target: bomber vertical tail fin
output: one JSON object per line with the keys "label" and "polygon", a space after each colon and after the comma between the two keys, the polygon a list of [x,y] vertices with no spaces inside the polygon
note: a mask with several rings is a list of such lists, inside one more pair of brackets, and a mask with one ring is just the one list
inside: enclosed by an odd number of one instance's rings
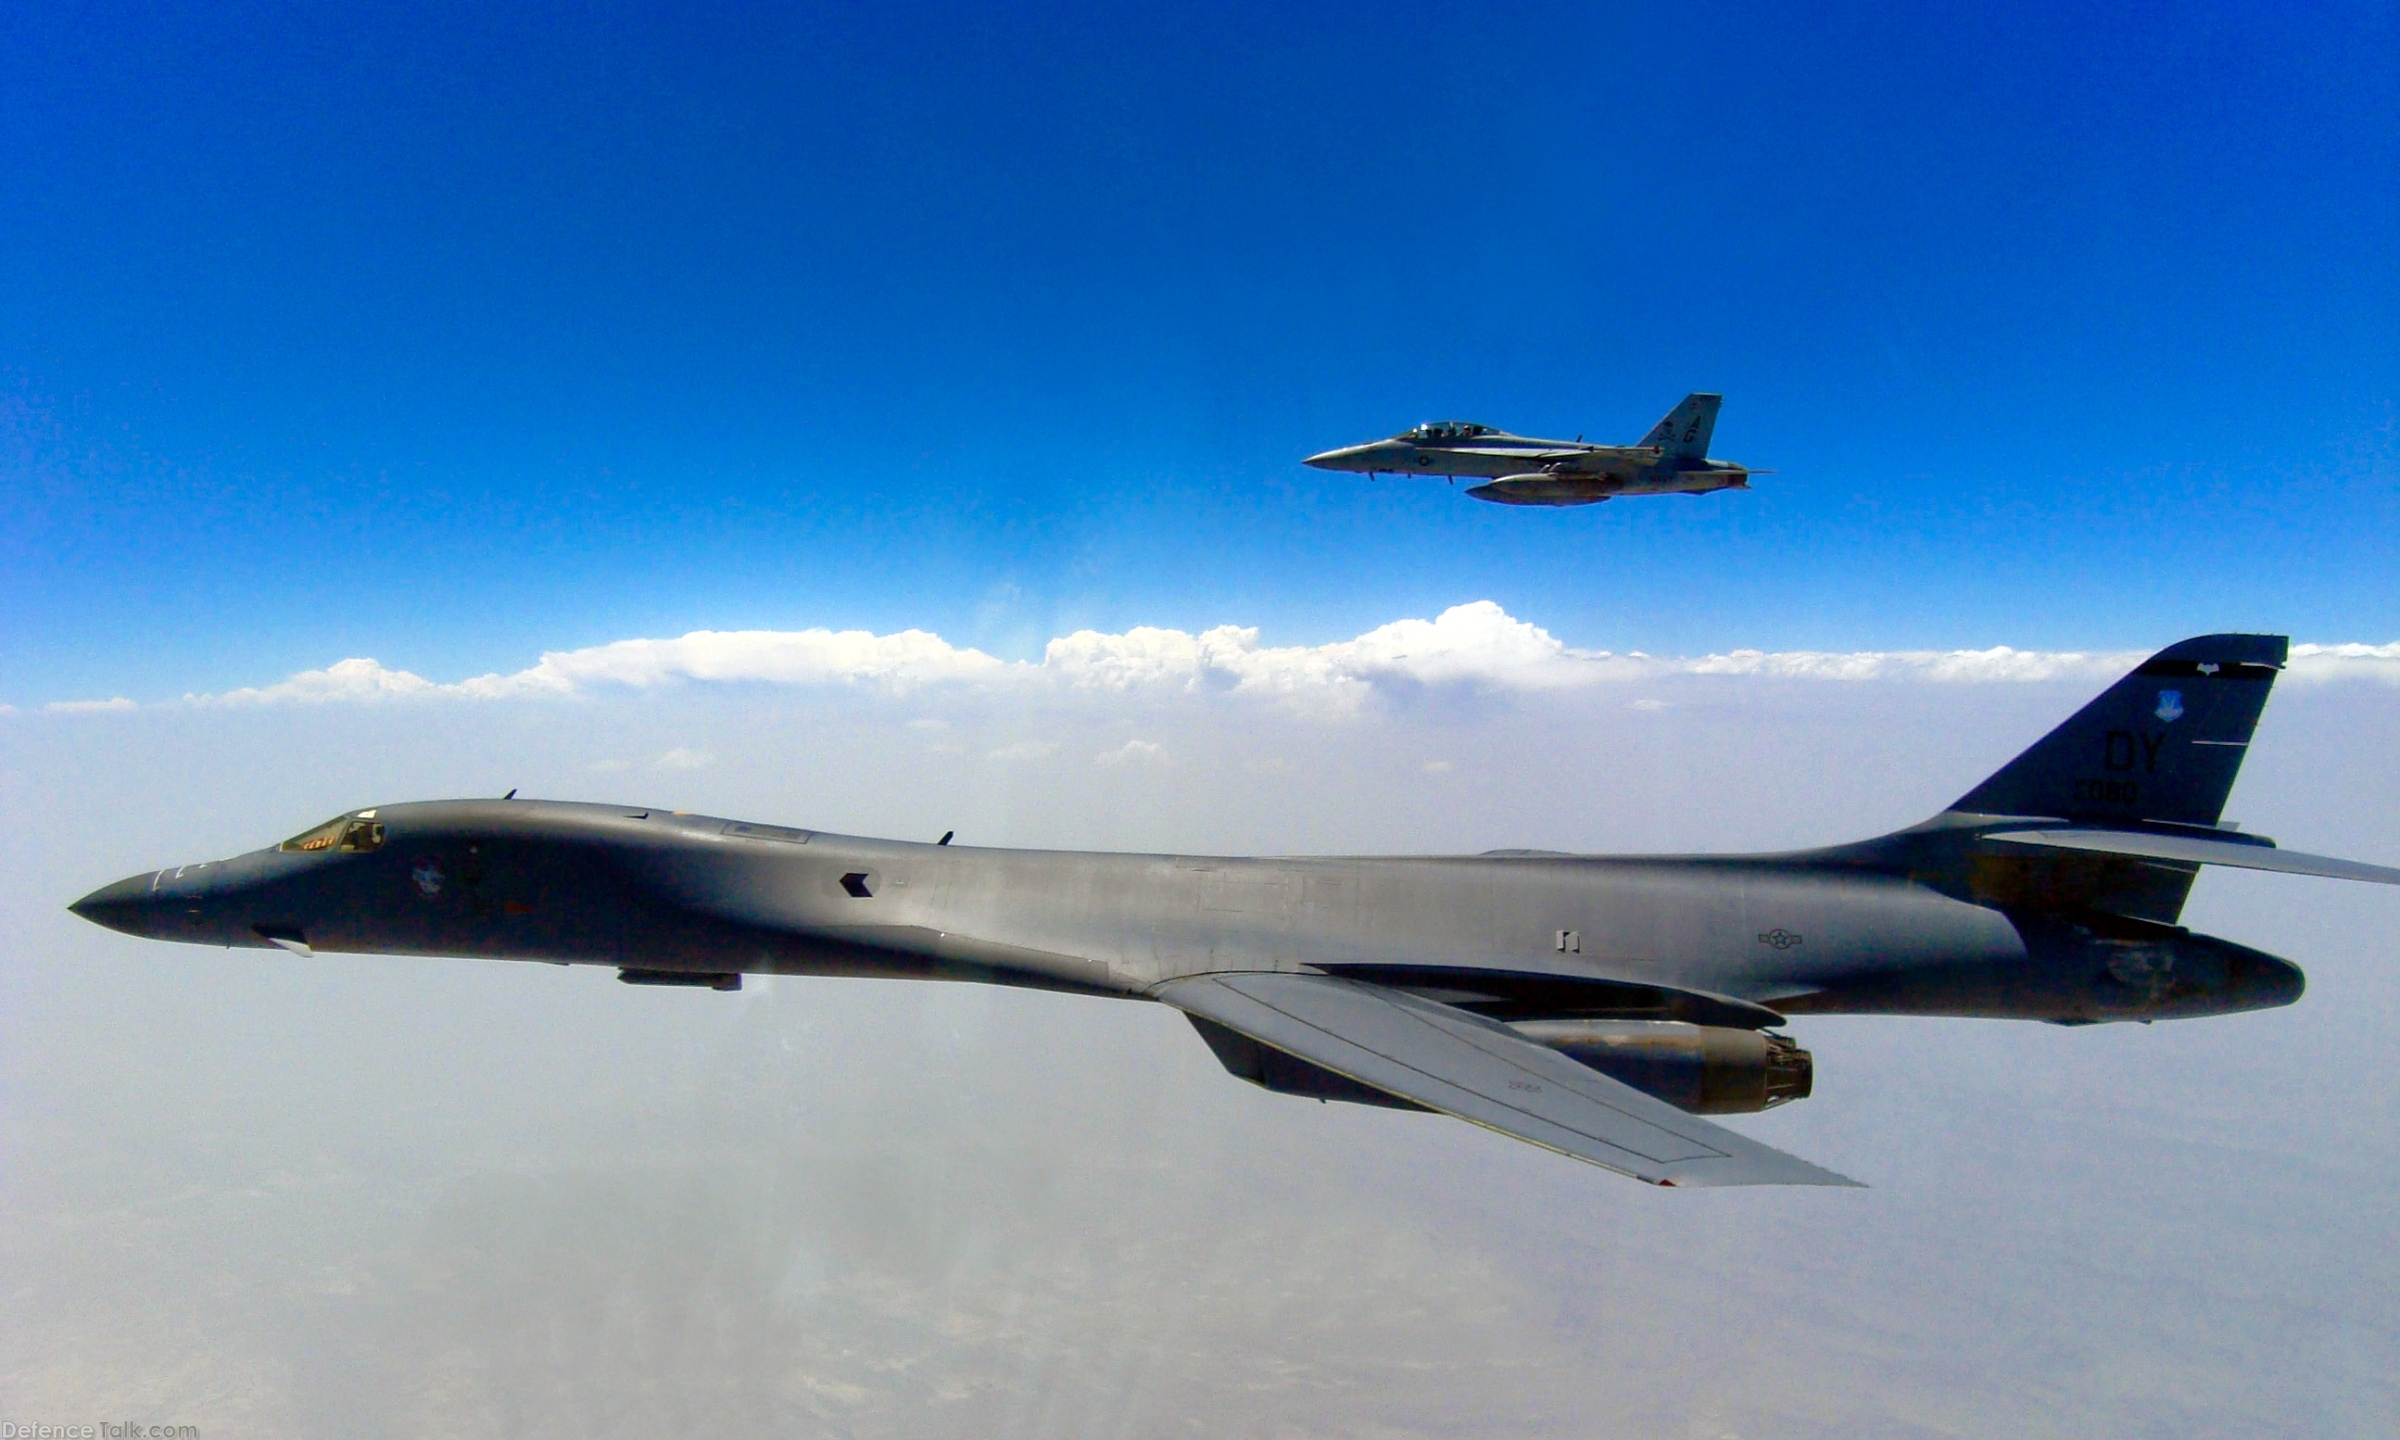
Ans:
{"label": "bomber vertical tail fin", "polygon": [[[2154,927],[2175,925],[2199,868],[2210,865],[2400,885],[2400,869],[2284,850],[2270,840],[2223,827],[2220,817],[2289,644],[2284,636],[2224,634],[2189,638],[2157,653],[1942,812],[1920,825],[1858,845],[1823,852],[1830,861],[1893,870],[1971,903],[2058,919],[2107,961],[2108,974],[2130,986],[2142,969],[2137,947],[2165,944],[2174,937]],[[2263,1003],[2285,1004],[2298,994],[2297,972],[2283,965],[2291,984]],[[2174,983],[2213,984],[2204,965]],[[2163,961],[2146,982],[2166,983]]]}
{"label": "bomber vertical tail fin", "polygon": [[2287,654],[2286,637],[2230,634],[2191,638],[2162,650],[1951,806],[1952,811],[1982,814],[2048,816],[2104,824],[2158,823],[2208,827],[2216,826],[2273,681]]}
{"label": "bomber vertical tail fin", "polygon": [[1692,393],[1653,427],[1640,443],[1644,447],[1659,447],[1666,457],[1704,459],[1713,434],[1713,428],[1722,399],[1718,394]]}
{"label": "bomber vertical tail fin", "polygon": [[[2288,648],[2284,637],[2234,634],[2195,637],[2160,651],[1923,826],[1906,833],[1910,867],[1980,903],[2040,911],[2107,914],[2163,924],[2175,923],[2201,863],[2242,863],[2275,852],[2262,842],[2236,843],[2217,828],[2253,731]],[[2048,825],[1991,828],[2000,817],[2046,817]]]}

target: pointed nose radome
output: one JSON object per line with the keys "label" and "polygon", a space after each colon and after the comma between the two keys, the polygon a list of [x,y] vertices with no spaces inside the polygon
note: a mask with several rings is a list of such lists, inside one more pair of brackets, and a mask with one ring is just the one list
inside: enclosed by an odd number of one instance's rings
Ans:
{"label": "pointed nose radome", "polygon": [[149,920],[159,908],[151,887],[156,871],[120,880],[97,889],[69,906],[70,911],[81,918],[120,932],[140,936],[150,934]]}
{"label": "pointed nose radome", "polygon": [[1341,471],[1361,471],[1377,468],[1392,468],[1388,465],[1379,466],[1376,462],[1385,457],[1385,448],[1380,442],[1336,448],[1307,457],[1303,463],[1314,468]]}

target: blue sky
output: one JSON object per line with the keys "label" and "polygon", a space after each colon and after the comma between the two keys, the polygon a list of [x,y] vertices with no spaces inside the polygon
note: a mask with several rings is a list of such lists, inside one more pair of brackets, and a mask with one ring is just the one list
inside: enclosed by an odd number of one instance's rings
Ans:
{"label": "blue sky", "polygon": [[[1650,1191],[1466,1126],[1257,1093],[1163,1009],[955,986],[773,978],[731,997],[620,986],[603,968],[166,951],[78,921],[63,903],[137,869],[246,850],[355,805],[516,789],[926,840],[1210,853],[1761,849],[1840,842],[1924,818],[2084,702],[2145,646],[2225,627],[2385,649],[2297,652],[2229,813],[2301,850],[2400,861],[2400,20],[2392,6],[1199,7],[92,5],[0,7],[0,706],[0,1087],[0,1366],[20,1420],[114,1414],[228,1434],[624,1434],[839,1426],[859,1435],[1160,1433],[1207,1414],[1232,1433],[2371,1434],[2392,1414],[2400,1080],[2369,1064],[2400,1019],[2400,890],[2210,870],[2185,921],[2306,966],[2302,1005],[2219,1021],[2078,1028],[1804,1016],[1818,1096],[1737,1125],[1875,1185],[1834,1195]],[[1302,455],[1439,416],[1629,441],[1692,389],[1726,394],[1716,453],[1777,472],[1748,493],[1530,513],[1301,467]],[[2006,646],[2071,654],[1683,665],[1576,654]],[[1088,625],[1074,664],[1009,665]]]}
{"label": "blue sky", "polygon": [[[1313,643],[1485,597],[1579,645],[1656,651],[1988,645],[2127,648],[2221,627],[2378,642],[2400,635],[2400,25],[2389,5],[2039,7],[1214,7],[1179,18],[1110,7],[304,6],[18,7],[0,35],[0,701],[226,689],[359,654],[442,679],[526,665],[539,650],[706,627],[920,627],[1014,658],[1077,626],[1255,624],[1275,643]],[[1521,514],[1440,488],[1310,473],[1298,457],[1437,416],[1629,441],[1688,389],[1725,392],[1717,453],[1776,471],[1749,494]]]}

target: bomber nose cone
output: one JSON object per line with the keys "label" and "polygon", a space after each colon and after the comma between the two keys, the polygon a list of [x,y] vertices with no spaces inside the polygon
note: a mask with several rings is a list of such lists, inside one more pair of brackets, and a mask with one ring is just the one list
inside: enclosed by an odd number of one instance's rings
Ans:
{"label": "bomber nose cone", "polygon": [[156,913],[158,902],[151,888],[154,872],[127,878],[99,888],[69,906],[71,912],[84,919],[121,932],[141,936],[151,934],[150,918]]}

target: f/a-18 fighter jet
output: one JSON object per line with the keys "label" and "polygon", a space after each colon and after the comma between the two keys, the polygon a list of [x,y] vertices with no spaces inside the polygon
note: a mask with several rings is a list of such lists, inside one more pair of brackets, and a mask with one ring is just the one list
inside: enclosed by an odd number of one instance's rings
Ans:
{"label": "f/a-18 fighter jet", "polygon": [[501,799],[387,805],[345,813],[268,850],[132,876],[76,901],[76,914],[134,936],[323,956],[327,951],[607,964],[632,984],[737,990],[745,973],[964,980],[1162,1002],[1181,1011],[1230,1072],[1275,1092],[1448,1114],[1659,1185],[1848,1184],[1843,1178],[1701,1117],[1766,1109],[1810,1094],[1813,1058],[1783,1031],[1788,1017],[1833,1013],[2011,1018],[2067,1024],[2207,1016],[2287,1005],[2303,992],[2292,963],[2175,923],[2202,864],[2400,884],[2400,870],[2296,853],[2222,824],[2219,817],[2287,645],[2281,637],[2231,634],[2190,639],[2160,652],[2002,769],[1925,823],[1863,843],[1766,855],[1613,857],[1518,851],[1454,857],[1267,859],[1016,851],[875,840],[627,806]]}
{"label": "f/a-18 fighter jet", "polygon": [[1390,439],[1322,452],[1303,462],[1316,468],[1369,474],[1397,473],[1490,478],[1465,492],[1472,498],[1510,505],[1571,506],[1598,503],[1620,495],[1693,494],[1747,488],[1750,475],[1762,472],[1706,456],[1722,396],[1697,392],[1688,396],[1635,446],[1611,446],[1523,437],[1467,421],[1428,422]]}

